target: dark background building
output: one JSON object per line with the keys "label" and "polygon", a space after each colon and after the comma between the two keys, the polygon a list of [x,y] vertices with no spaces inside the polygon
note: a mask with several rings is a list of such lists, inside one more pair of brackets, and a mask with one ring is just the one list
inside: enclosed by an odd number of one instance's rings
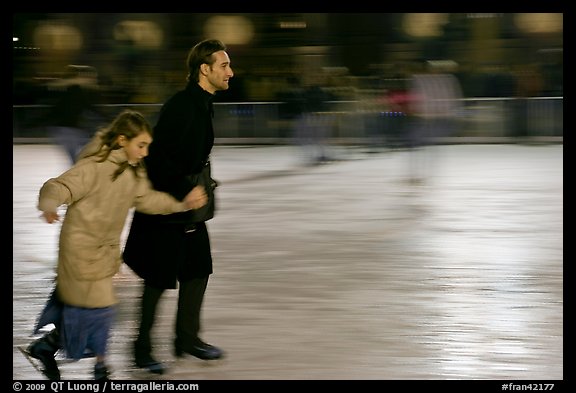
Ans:
{"label": "dark background building", "polygon": [[563,58],[563,14],[465,13],[410,13],[269,13],[225,14],[203,13],[62,13],[13,14],[13,35],[19,39],[13,43],[14,103],[32,103],[38,83],[58,76],[67,64],[88,64],[98,68],[101,83],[108,88],[111,101],[127,102],[159,102],[176,86],[184,83],[186,54],[192,44],[209,36],[220,38],[228,44],[236,76],[228,98],[232,100],[271,100],[283,86],[284,77],[311,67],[343,69],[349,77],[378,76],[384,78],[398,75],[407,64],[420,61],[448,59],[457,63],[466,93],[472,97],[484,94],[474,81],[487,72],[512,72],[516,67],[531,64],[546,70],[546,93],[561,94]]}

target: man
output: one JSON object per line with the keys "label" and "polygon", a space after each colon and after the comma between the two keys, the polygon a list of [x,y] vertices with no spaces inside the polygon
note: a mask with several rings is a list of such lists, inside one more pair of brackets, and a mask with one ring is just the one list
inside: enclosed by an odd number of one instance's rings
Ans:
{"label": "man", "polygon": [[[194,212],[184,212],[161,217],[135,213],[124,250],[124,260],[144,281],[138,336],[134,344],[134,353],[136,366],[161,375],[165,369],[162,363],[153,358],[150,333],[153,325],[158,302],[165,289],[179,288],[175,331],[174,354],[178,357],[188,354],[204,360],[220,359],[223,355],[223,350],[206,343],[200,339],[200,312],[209,276],[213,271],[209,236],[205,222],[195,217]],[[162,107],[154,132],[154,139],[145,162],[149,177],[156,189],[167,192],[180,200],[197,189],[200,195],[205,191],[198,183],[199,175],[210,164],[209,157],[214,141],[212,122],[213,112],[213,100],[216,92],[228,89],[233,73],[225,45],[217,40],[203,40],[190,50],[187,61],[189,72],[185,89],[174,94]]]}

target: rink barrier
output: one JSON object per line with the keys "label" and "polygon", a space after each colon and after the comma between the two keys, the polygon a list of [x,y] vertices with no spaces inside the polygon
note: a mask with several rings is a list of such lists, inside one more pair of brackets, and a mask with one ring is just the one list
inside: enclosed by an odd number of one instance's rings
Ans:
{"label": "rink barrier", "polygon": [[[506,98],[461,98],[460,113],[454,114],[458,125],[455,134],[436,139],[441,143],[515,143],[520,140],[541,143],[563,143],[563,97],[535,97],[520,99]],[[239,102],[235,103],[215,103],[214,127],[216,134],[216,144],[242,145],[259,144],[294,144],[294,131],[295,120],[284,116],[282,109],[283,102]],[[332,110],[323,114],[329,122],[329,132],[327,136],[330,143],[355,145],[360,144],[384,143],[398,137],[398,131],[410,116],[405,113],[385,109],[374,110],[374,105],[365,101],[334,101],[329,103]],[[53,143],[45,127],[39,121],[49,108],[49,105],[13,105],[13,143]],[[112,116],[121,110],[129,108],[139,110],[154,124],[162,104],[158,103],[138,104],[105,104],[100,107]],[[99,119],[94,118],[86,127],[97,128]]]}

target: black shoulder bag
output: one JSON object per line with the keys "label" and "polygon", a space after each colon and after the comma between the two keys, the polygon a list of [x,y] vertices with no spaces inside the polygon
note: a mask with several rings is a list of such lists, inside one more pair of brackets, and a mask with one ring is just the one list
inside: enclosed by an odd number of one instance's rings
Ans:
{"label": "black shoulder bag", "polygon": [[218,185],[217,181],[211,178],[211,167],[209,159],[207,159],[200,173],[194,174],[190,176],[192,181],[197,185],[201,185],[204,186],[208,201],[206,205],[198,209],[190,210],[193,222],[204,222],[213,218],[216,210],[215,189]]}

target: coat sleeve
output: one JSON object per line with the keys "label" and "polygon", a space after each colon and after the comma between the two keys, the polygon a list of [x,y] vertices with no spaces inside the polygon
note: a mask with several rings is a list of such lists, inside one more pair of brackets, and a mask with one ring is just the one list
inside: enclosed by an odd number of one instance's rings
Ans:
{"label": "coat sleeve", "polygon": [[178,200],[171,195],[165,192],[155,190],[147,176],[144,176],[139,179],[138,186],[138,190],[134,204],[135,210],[147,214],[169,214],[181,212],[189,210],[184,203]]}
{"label": "coat sleeve", "polygon": [[38,209],[47,212],[54,212],[62,205],[69,205],[85,196],[91,190],[93,181],[96,177],[95,172],[96,169],[94,163],[86,162],[87,163],[77,164],[59,176],[48,180],[44,183],[39,192]]}

